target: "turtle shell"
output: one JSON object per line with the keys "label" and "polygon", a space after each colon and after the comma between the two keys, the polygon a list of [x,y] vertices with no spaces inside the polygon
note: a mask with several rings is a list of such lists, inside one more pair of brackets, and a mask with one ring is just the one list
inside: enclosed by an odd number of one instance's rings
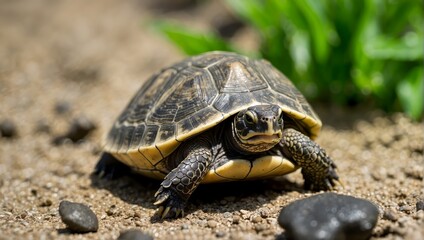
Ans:
{"label": "turtle shell", "polygon": [[165,69],[154,75],[142,86],[119,117],[108,134],[104,146],[104,150],[126,164],[151,177],[162,178],[167,173],[160,163],[162,159],[169,155],[184,141],[219,124],[229,117],[244,109],[254,105],[265,104],[275,104],[281,106],[286,115],[299,125],[304,133],[313,139],[317,136],[321,127],[321,122],[303,96],[288,79],[268,62],[264,60],[253,60],[241,55],[225,52],[212,52],[192,57]]}

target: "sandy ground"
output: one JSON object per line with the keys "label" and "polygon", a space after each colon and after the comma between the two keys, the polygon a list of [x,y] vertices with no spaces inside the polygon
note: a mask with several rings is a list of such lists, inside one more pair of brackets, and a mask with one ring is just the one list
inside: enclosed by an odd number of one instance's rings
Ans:
{"label": "sandy ground", "polygon": [[[276,220],[281,208],[289,203],[316,194],[302,190],[303,181],[299,172],[281,178],[260,181],[201,186],[193,196],[187,210],[188,216],[182,219],[161,221],[154,215],[153,196],[160,183],[132,174],[115,181],[100,180],[90,175],[99,156],[101,139],[125,105],[147,77],[162,67],[182,59],[183,55],[157,34],[148,29],[147,25],[158,13],[139,1],[18,1],[0,2],[0,120],[11,119],[18,127],[18,135],[12,139],[0,138],[0,239],[112,239],[119,236],[120,231],[133,228],[141,229],[158,239],[266,239],[285,238]],[[423,148],[424,142],[423,123],[414,123],[400,114],[387,115],[362,108],[345,110],[336,107],[315,106],[325,125],[318,141],[336,161],[339,173],[345,186],[336,192],[367,199],[377,204],[380,210],[379,222],[373,232],[373,239],[424,239],[424,210],[417,211],[416,203],[424,200],[423,179],[424,175]],[[63,199],[88,204],[98,217],[101,224],[97,233],[73,234],[67,231],[58,214],[58,205]],[[57,146],[50,143],[54,137],[66,132],[72,119],[85,116],[95,122],[97,128],[84,142],[77,144],[67,143]],[[199,28],[207,27],[213,15],[222,13],[201,6],[182,11],[159,14],[185,22],[192,22]],[[36,130],[47,125],[51,128],[42,132]],[[57,111],[58,105],[62,110],[68,106],[69,111]]]}

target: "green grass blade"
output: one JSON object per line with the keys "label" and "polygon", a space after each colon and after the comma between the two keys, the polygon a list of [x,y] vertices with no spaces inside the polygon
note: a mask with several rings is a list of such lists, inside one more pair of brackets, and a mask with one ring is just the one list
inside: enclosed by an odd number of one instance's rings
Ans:
{"label": "green grass blade", "polygon": [[381,36],[375,39],[371,39],[367,45],[366,44],[365,52],[368,57],[372,59],[387,60],[394,60],[407,61],[422,60],[424,51],[423,44],[424,40],[423,36],[418,34],[414,32],[409,32],[401,39],[395,39]]}
{"label": "green grass blade", "polygon": [[211,33],[201,33],[190,30],[178,25],[165,22],[157,22],[153,24],[154,29],[162,33],[171,41],[185,53],[189,55],[195,55],[210,51],[216,50],[229,51],[236,51],[236,49],[229,43],[224,40],[216,35]]}
{"label": "green grass blade", "polygon": [[307,29],[304,29],[310,34],[311,38],[311,43],[313,47],[314,55],[319,63],[323,63],[327,58],[329,53],[328,36],[329,26],[323,16],[319,13],[318,8],[319,5],[315,5],[309,0],[298,0],[290,2],[295,4],[304,19],[306,23]]}
{"label": "green grass blade", "polygon": [[400,102],[404,110],[409,116],[417,121],[421,119],[423,115],[424,95],[424,71],[421,66],[413,69],[409,73],[405,78],[405,80],[400,83],[397,87],[397,93],[399,97]]}

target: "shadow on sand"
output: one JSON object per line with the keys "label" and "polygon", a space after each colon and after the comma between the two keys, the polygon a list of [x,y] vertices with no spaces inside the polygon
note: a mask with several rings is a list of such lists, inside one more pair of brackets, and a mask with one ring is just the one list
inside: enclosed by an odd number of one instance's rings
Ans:
{"label": "shadow on sand", "polygon": [[[279,178],[261,180],[232,182],[209,184],[200,185],[190,198],[185,211],[186,215],[190,214],[199,209],[205,212],[214,213],[235,212],[241,210],[247,210],[252,211],[269,202],[286,192],[296,191],[297,192],[304,192],[303,186],[289,181],[283,177],[277,177]],[[151,209],[158,208],[152,204],[155,200],[154,195],[160,185],[160,181],[148,178],[132,172],[127,175],[116,179],[108,179],[100,178],[96,174],[91,174],[91,186],[100,189],[105,189],[112,193],[113,195],[130,204],[138,205],[144,208]],[[164,221],[156,214],[150,218],[151,223]],[[173,219],[165,219],[166,222]],[[260,197],[261,201],[256,200]]]}

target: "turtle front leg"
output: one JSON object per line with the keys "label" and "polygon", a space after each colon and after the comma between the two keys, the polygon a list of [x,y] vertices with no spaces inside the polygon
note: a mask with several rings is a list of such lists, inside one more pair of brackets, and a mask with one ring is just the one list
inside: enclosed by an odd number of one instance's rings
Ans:
{"label": "turtle front leg", "polygon": [[332,159],[327,154],[319,145],[303,134],[293,129],[289,128],[284,130],[283,134],[283,138],[279,145],[282,147],[284,153],[292,157],[292,158],[302,169],[302,174],[305,180],[305,188],[313,190],[331,190],[336,184],[339,178],[335,170],[336,166]]}
{"label": "turtle front leg", "polygon": [[175,217],[178,217],[179,215],[184,216],[184,209],[188,199],[200,183],[210,168],[210,164],[212,157],[211,148],[205,143],[192,141],[191,145],[187,144],[188,148],[182,150],[189,153],[188,154],[183,161],[166,176],[155,196],[156,200],[154,205],[160,205],[159,213],[163,219],[167,216],[169,212],[173,212]]}

